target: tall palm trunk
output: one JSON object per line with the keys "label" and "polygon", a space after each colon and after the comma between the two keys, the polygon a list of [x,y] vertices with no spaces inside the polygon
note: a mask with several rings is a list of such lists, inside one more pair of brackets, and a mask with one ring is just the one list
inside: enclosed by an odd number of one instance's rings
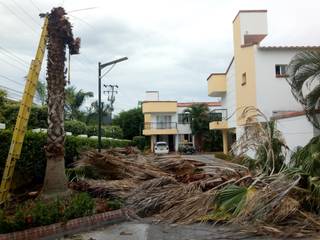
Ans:
{"label": "tall palm trunk", "polygon": [[64,126],[64,115],[65,87],[66,83],[64,71],[65,54],[66,46],[68,43],[70,52],[74,54],[78,53],[80,41],[78,39],[74,42],[71,30],[71,26],[67,19],[64,17],[65,13],[64,8],[54,8],[49,15],[48,30],[48,52],[47,75],[48,109],[48,131],[47,144],[45,147],[47,162],[45,178],[43,190],[43,194],[49,197],[52,197],[64,195],[68,192],[67,183],[67,179],[65,173],[64,148],[65,135]]}

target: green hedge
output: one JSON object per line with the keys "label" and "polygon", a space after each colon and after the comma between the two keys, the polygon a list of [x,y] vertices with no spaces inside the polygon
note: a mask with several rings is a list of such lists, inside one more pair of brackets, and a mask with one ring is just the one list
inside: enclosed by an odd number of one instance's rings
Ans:
{"label": "green hedge", "polygon": [[[28,123],[28,127],[29,129],[38,128],[46,128],[48,127],[47,118],[47,108],[46,106],[42,107],[36,106],[32,106],[30,115]],[[15,125],[20,106],[18,103],[12,103],[10,104],[6,104],[0,111],[4,119],[4,123],[5,123],[7,128],[13,128]]]}
{"label": "green hedge", "polygon": [[65,121],[64,125],[65,129],[66,132],[70,132],[74,135],[87,134],[87,125],[84,123],[80,121],[76,120],[68,120],[70,121]]}
{"label": "green hedge", "polygon": [[[28,131],[26,134],[22,149],[21,156],[17,163],[15,171],[15,181],[16,188],[34,181],[42,183],[44,175],[46,161],[45,159],[44,146],[46,143],[46,139],[47,135],[43,133],[35,133]],[[81,138],[73,136],[67,136],[65,144],[65,158],[66,166],[70,166],[80,155],[81,151],[88,149],[96,148],[97,144],[97,139]],[[0,131],[0,176],[2,176],[3,171],[11,142],[12,132],[8,131]],[[117,147],[124,147],[132,145],[132,142],[128,140],[122,140],[108,139],[106,140],[102,140],[102,148]]]}

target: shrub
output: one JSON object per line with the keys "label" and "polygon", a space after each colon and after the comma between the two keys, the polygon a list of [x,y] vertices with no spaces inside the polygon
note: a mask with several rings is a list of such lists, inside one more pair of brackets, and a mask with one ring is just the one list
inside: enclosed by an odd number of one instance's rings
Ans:
{"label": "shrub", "polygon": [[143,136],[136,136],[134,137],[133,138],[133,144],[138,147],[138,150],[139,148],[142,152],[145,148],[146,146],[146,138]]}
{"label": "shrub", "polygon": [[80,121],[76,120],[68,120],[70,121],[65,121],[64,127],[66,132],[72,132],[73,135],[87,134],[87,128],[86,124]]}
{"label": "shrub", "polygon": [[103,126],[104,132],[104,136],[110,138],[122,139],[123,137],[123,130],[118,126],[105,126],[104,128]]}
{"label": "shrub", "polygon": [[[13,188],[18,188],[26,185],[33,181],[42,183],[44,177],[46,162],[44,148],[47,136],[45,133],[34,133],[30,131],[27,131],[24,141],[20,158],[17,162],[14,178]],[[65,160],[66,166],[70,166],[80,155],[81,151],[98,147],[97,146],[97,139],[80,138],[73,136],[67,136],[65,143]],[[4,168],[10,146],[12,136],[12,132],[8,131],[0,131],[0,172],[1,176]],[[102,148],[117,147],[124,147],[132,145],[132,142],[128,140],[122,140],[108,139],[106,140],[102,140]]]}
{"label": "shrub", "polygon": [[[87,134],[89,137],[92,136],[98,136],[98,126],[96,125],[89,125],[91,126],[87,126]],[[106,135],[105,134],[103,127],[101,130],[102,136]]]}
{"label": "shrub", "polygon": [[[38,128],[46,128],[48,127],[47,120],[47,108],[45,105],[44,107],[32,106],[30,115],[28,123],[28,127],[29,129]],[[6,104],[2,112],[3,117],[4,119],[4,123],[6,123],[8,129],[9,128],[13,128],[15,125],[20,106],[18,103],[12,103],[10,104]]]}
{"label": "shrub", "polygon": [[30,201],[16,207],[16,212],[14,215],[10,215],[10,209],[7,216],[5,214],[5,210],[0,210],[0,233],[5,233],[22,230],[32,227],[42,226],[64,221],[71,219],[90,215],[94,213],[95,204],[94,199],[91,198],[89,194],[85,193],[81,193],[70,196],[70,198],[63,200],[57,199],[51,202],[45,202],[38,200],[34,202]]}

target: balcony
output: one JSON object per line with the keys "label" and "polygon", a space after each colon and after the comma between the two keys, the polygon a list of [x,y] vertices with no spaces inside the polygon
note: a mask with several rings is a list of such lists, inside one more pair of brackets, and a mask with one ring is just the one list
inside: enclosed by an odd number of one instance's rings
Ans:
{"label": "balcony", "polygon": [[152,135],[170,135],[177,134],[177,123],[175,122],[146,122],[148,123],[144,123],[144,126],[143,135],[149,136]]}
{"label": "balcony", "polygon": [[218,73],[220,74],[211,74],[207,80],[208,82],[208,96],[215,97],[221,97],[226,93],[227,89],[226,78],[226,74],[222,74]]}
{"label": "balcony", "polygon": [[209,129],[212,130],[219,130],[228,129],[228,116],[227,109],[216,109],[210,113],[210,118]]}
{"label": "balcony", "polygon": [[175,101],[147,101],[142,103],[142,110],[144,114],[155,113],[173,113],[177,112],[177,102]]}

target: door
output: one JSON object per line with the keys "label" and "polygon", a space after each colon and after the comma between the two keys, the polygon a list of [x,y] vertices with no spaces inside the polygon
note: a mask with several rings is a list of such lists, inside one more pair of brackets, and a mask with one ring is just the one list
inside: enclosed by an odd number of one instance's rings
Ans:
{"label": "door", "polygon": [[175,151],[174,136],[175,135],[168,135],[168,142],[169,150],[170,152]]}

